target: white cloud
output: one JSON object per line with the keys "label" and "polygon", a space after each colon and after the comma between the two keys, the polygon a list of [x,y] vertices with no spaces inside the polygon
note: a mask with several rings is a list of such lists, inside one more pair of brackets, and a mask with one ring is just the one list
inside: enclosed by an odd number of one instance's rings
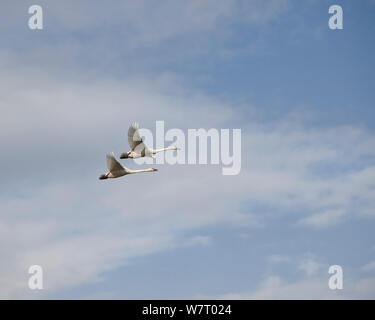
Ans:
{"label": "white cloud", "polygon": [[361,270],[368,272],[373,271],[375,271],[375,261],[372,261],[368,263],[361,268]]}
{"label": "white cloud", "polygon": [[[2,59],[0,85],[2,116],[0,120],[0,146],[2,153],[1,165],[3,169],[0,202],[0,254],[6,262],[0,266],[0,297],[29,297],[30,292],[26,287],[28,265],[40,264],[46,269],[45,294],[68,287],[99,280],[104,272],[126,264],[135,257],[186,244],[185,232],[201,227],[221,224],[247,228],[266,224],[268,220],[292,213],[300,221],[312,214],[323,215],[329,212],[345,212],[342,219],[350,216],[360,218],[362,211],[373,207],[375,168],[361,159],[374,154],[375,139],[372,133],[360,128],[344,127],[306,129],[297,121],[282,120],[274,123],[242,122],[243,115],[231,106],[215,98],[179,86],[172,77],[155,77],[150,80],[140,78],[117,80],[103,78],[99,80],[67,79],[63,72],[58,79],[31,68],[15,67],[12,61]],[[105,153],[113,150],[117,154],[127,149],[126,132],[128,124],[135,120],[152,129],[155,120],[166,120],[166,126],[186,128],[241,127],[243,131],[243,169],[239,176],[223,177],[218,166],[163,166],[157,174],[125,177],[114,181],[99,181],[97,176],[105,170]],[[271,296],[273,286],[279,293],[286,285],[291,295],[304,284],[320,292],[319,284],[308,283],[290,284],[272,278],[258,295]],[[331,164],[343,168],[332,174],[313,172]],[[255,202],[271,209],[260,212],[250,205]],[[202,244],[211,242],[206,237],[189,241]],[[306,270],[316,269],[307,263]]]}
{"label": "white cloud", "polygon": [[307,258],[303,258],[299,263],[299,269],[303,270],[307,276],[311,276],[316,274],[322,267],[323,266],[322,264],[317,262],[316,259],[309,257]]}
{"label": "white cloud", "polygon": [[[258,26],[264,31],[269,24],[289,9],[288,0],[270,0],[266,2],[261,0],[228,0],[222,1],[204,0],[176,1],[168,0],[162,2],[150,0],[126,1],[115,1],[105,5],[99,1],[74,1],[68,0],[63,2],[40,0],[38,4],[44,8],[44,28],[40,38],[25,28],[27,21],[27,2],[3,1],[2,10],[7,13],[2,21],[6,44],[3,48],[18,62],[22,61],[30,65],[42,65],[46,69],[62,78],[61,71],[71,71],[71,78],[81,77],[82,73],[89,79],[115,74],[120,77],[152,72],[157,73],[174,65],[187,65],[198,57],[212,58],[228,56],[226,44],[231,42],[235,34],[234,25],[241,24],[245,27],[254,28],[254,35],[258,32]],[[258,40],[254,39],[249,44],[250,50],[259,50]],[[207,76],[198,71],[193,74],[194,82]],[[238,54],[232,47],[229,56]]]}
{"label": "white cloud", "polygon": [[318,228],[326,227],[337,224],[343,216],[345,214],[343,210],[329,210],[327,211],[326,211],[311,215],[311,216],[301,219],[298,223],[302,225]]}
{"label": "white cloud", "polygon": [[285,255],[274,254],[276,255],[272,255],[268,258],[269,262],[274,263],[272,264],[287,263],[291,262],[291,258],[289,256]]}
{"label": "white cloud", "polygon": [[194,236],[186,241],[186,245],[189,246],[194,246],[198,245],[203,246],[210,246],[213,244],[213,240],[212,237],[208,236]]}
{"label": "white cloud", "polygon": [[[215,297],[217,299],[298,299],[309,300],[316,299],[320,300],[327,299],[371,299],[375,297],[375,278],[360,277],[362,275],[351,272],[351,277],[344,275],[343,282],[343,290],[331,290],[328,285],[329,277],[331,276],[328,272],[328,267],[324,268],[325,264],[321,263],[314,255],[309,254],[302,258],[294,257],[289,257],[289,271],[295,275],[295,280],[291,279],[287,280],[281,276],[276,274],[270,274],[264,277],[262,282],[254,289],[243,292],[233,292],[220,295]],[[304,273],[303,277],[297,276],[297,269],[302,269]],[[271,258],[268,262],[274,263]],[[209,298],[206,296],[201,296],[201,298]]]}
{"label": "white cloud", "polygon": [[268,276],[257,289],[251,292],[235,293],[230,293],[218,296],[217,299],[296,299],[309,300],[316,299],[320,300],[329,299],[370,299],[375,297],[375,278],[367,278],[359,280],[351,279],[346,279],[344,283],[344,290],[331,290],[328,286],[328,277],[327,280],[320,277],[311,278],[290,282],[284,280],[278,276]]}

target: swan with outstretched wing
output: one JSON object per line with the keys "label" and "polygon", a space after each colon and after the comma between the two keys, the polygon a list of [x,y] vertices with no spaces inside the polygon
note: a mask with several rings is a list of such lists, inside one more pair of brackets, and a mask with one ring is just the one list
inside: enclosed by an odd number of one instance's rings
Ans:
{"label": "swan with outstretched wing", "polygon": [[106,157],[107,163],[107,167],[109,171],[107,173],[100,175],[99,179],[103,180],[105,179],[112,178],[116,178],[129,174],[131,174],[143,172],[154,172],[158,170],[154,168],[143,169],[139,170],[132,170],[122,166],[115,158],[113,153],[109,154],[108,153]]}
{"label": "swan with outstretched wing", "polygon": [[154,149],[148,148],[142,139],[139,133],[139,126],[137,122],[135,122],[128,128],[128,142],[130,147],[130,151],[121,154],[119,159],[134,158],[132,159],[143,157],[153,157],[156,153],[168,150],[178,150],[177,146],[170,146],[166,148],[158,149]]}

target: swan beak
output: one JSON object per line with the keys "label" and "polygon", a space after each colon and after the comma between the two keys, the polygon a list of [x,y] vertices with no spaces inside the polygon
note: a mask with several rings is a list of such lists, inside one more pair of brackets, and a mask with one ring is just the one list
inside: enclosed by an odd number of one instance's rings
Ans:
{"label": "swan beak", "polygon": [[120,159],[124,159],[128,158],[128,154],[127,153],[123,153],[120,155]]}
{"label": "swan beak", "polygon": [[158,169],[153,168],[152,167],[153,171],[158,171]]}
{"label": "swan beak", "polygon": [[105,174],[101,174],[103,175],[100,175],[99,179],[101,180],[108,179],[107,175]]}

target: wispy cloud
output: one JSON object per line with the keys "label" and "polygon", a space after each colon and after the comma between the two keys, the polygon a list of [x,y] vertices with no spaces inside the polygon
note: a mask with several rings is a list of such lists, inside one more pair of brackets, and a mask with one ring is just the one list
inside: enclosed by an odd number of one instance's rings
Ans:
{"label": "wispy cloud", "polygon": [[302,219],[298,222],[298,224],[318,228],[326,227],[334,225],[338,223],[345,213],[341,210],[329,210],[327,211],[321,212]]}
{"label": "wispy cloud", "polygon": [[365,271],[366,272],[375,271],[375,261],[372,261],[368,263],[361,268],[361,270]]}
{"label": "wispy cloud", "polygon": [[[243,292],[234,292],[221,295],[214,298],[223,299],[305,299],[309,300],[314,299],[359,299],[375,297],[375,278],[368,277],[364,277],[356,272],[349,277],[344,275],[343,281],[344,285],[342,290],[331,290],[328,285],[330,274],[328,274],[328,265],[322,262],[315,256],[311,254],[303,257],[293,257],[289,258],[289,270],[293,272],[294,278],[289,276],[289,279],[277,274],[266,275],[256,289]],[[297,275],[301,268],[305,274],[301,277]]]}
{"label": "wispy cloud", "polygon": [[[1,147],[4,153],[2,160],[3,176],[9,183],[2,186],[1,209],[2,243],[8,245],[1,248],[2,256],[8,256],[8,263],[2,267],[2,296],[25,296],[25,287],[24,274],[30,264],[40,263],[50,270],[46,286],[55,290],[91,281],[98,281],[102,273],[127,263],[132,258],[173,247],[185,232],[198,227],[222,224],[249,228],[266,224],[281,215],[292,215],[304,224],[316,226],[333,225],[341,220],[328,218],[334,216],[360,218],[360,213],[373,207],[373,185],[375,170],[365,158],[374,154],[375,137],[364,129],[350,127],[332,127],[305,130],[299,121],[280,120],[272,123],[253,121],[243,125],[244,144],[243,169],[240,176],[228,178],[220,175],[220,168],[198,166],[166,167],[154,176],[129,177],[110,183],[100,183],[96,178],[105,168],[105,153],[113,149],[117,154],[127,148],[125,137],[128,123],[136,119],[152,129],[154,119],[162,119],[174,127],[225,127],[231,121],[241,124],[241,115],[224,102],[198,92],[178,90],[173,94],[164,89],[170,82],[165,79],[154,88],[148,81],[130,80],[115,83],[107,78],[97,82],[78,83],[74,81],[52,80],[40,72],[14,68],[12,76],[2,80],[2,99],[7,101],[1,120]],[[26,88],[19,81],[29,78],[36,75],[37,81]],[[209,238],[196,238],[185,241],[203,244],[211,243]],[[340,168],[330,173],[331,164]],[[250,206],[243,210],[244,202]]]}
{"label": "wispy cloud", "polygon": [[208,236],[195,236],[189,239],[185,242],[187,246],[194,246],[198,245],[203,246],[210,246],[213,244],[213,240],[212,237]]}
{"label": "wispy cloud", "polygon": [[331,290],[328,286],[328,280],[322,279],[322,277],[295,281],[287,281],[277,276],[268,276],[256,291],[245,293],[229,293],[216,297],[219,299],[298,299],[309,300],[316,299],[320,300],[329,299],[361,299],[373,297],[375,296],[374,284],[375,278],[370,278],[362,279],[358,281],[353,279],[346,280],[344,290]]}
{"label": "wispy cloud", "polygon": [[303,270],[307,276],[317,275],[315,274],[325,265],[320,263],[313,257],[306,257],[302,259],[301,260],[298,265],[299,269]]}
{"label": "wispy cloud", "polygon": [[[213,249],[217,239],[201,228],[223,226],[238,229],[242,244],[251,240],[253,227],[267,228],[276,221],[304,232],[306,227],[318,231],[351,221],[372,218],[375,205],[375,137],[374,132],[356,125],[306,125],[306,119],[314,114],[314,105],[306,108],[303,118],[296,110],[276,119],[263,114],[263,109],[247,101],[238,108],[236,93],[224,100],[218,93],[222,88],[210,93],[195,87],[181,75],[164,66],[172,59],[186,64],[187,59],[215,55],[245,55],[257,49],[257,38],[238,49],[222,45],[233,37],[233,24],[266,28],[266,24],[275,20],[289,9],[289,1],[209,1],[169,1],[119,1],[112,7],[90,1],[39,2],[45,9],[45,31],[33,35],[26,28],[27,11],[22,2],[7,1],[4,5],[4,28],[7,39],[2,42],[0,53],[0,138],[2,178],[0,201],[0,255],[3,262],[0,267],[0,297],[27,298],[31,294],[27,287],[27,269],[32,264],[41,264],[45,270],[45,290],[37,297],[47,297],[61,290],[104,280],[107,272],[125,265],[139,257],[169,250],[176,247],[201,246]],[[105,170],[105,154],[111,150],[117,154],[127,150],[126,133],[128,124],[136,120],[153,131],[155,120],[164,120],[167,128],[242,128],[243,168],[239,176],[223,177],[217,166],[164,166],[153,176],[126,177],[115,181],[98,181],[98,175]],[[224,297],[302,297],[331,297],[322,263],[314,255],[296,259],[289,252],[264,259],[274,266],[292,265],[307,278],[291,280],[276,273],[266,275],[257,291],[229,294]],[[372,296],[373,280],[363,278],[353,286],[353,296]],[[208,60],[190,68],[199,70]],[[362,271],[373,270],[371,261]],[[107,296],[117,295],[109,290]]]}

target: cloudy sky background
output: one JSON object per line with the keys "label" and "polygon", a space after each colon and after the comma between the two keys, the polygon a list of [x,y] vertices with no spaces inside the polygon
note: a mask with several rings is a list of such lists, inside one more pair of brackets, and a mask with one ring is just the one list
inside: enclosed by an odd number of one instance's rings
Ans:
{"label": "cloudy sky background", "polygon": [[[0,146],[1,150],[0,217],[0,298],[72,299],[221,298],[375,298],[375,218],[374,33],[375,1],[276,1],[210,1],[93,1],[1,1],[0,41]],[[117,156],[128,149],[126,134],[130,122],[139,121],[142,127],[155,130],[155,120],[164,120],[166,129],[177,128],[242,128],[242,170],[238,176],[222,176],[220,165],[156,165],[158,173],[131,176],[109,181],[98,181],[98,175],[106,171],[105,154],[113,150]],[[27,287],[29,265],[40,264],[44,271],[44,291],[32,291]],[[28,7],[34,4],[42,5],[44,12],[44,30],[35,32],[28,28]],[[328,27],[328,7],[339,3],[344,9],[344,30],[331,31]],[[341,265],[344,272],[344,290],[334,292],[328,288],[328,266]],[[141,168],[131,161],[121,160],[129,168]]]}

